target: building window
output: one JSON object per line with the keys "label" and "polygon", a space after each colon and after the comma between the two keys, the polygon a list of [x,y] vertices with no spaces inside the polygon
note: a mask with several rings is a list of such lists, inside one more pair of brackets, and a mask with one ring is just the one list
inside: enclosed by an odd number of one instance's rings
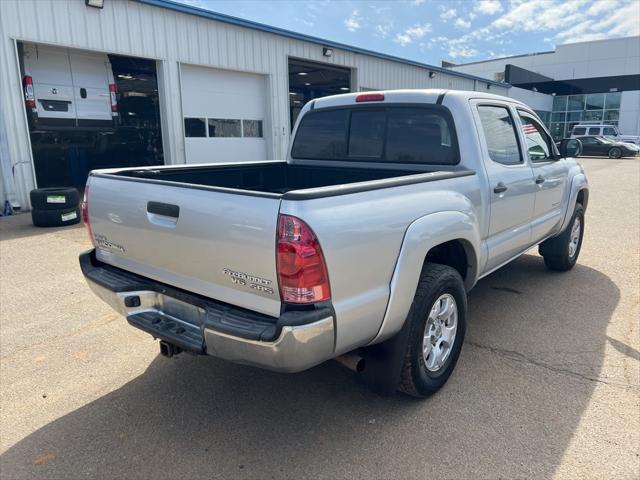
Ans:
{"label": "building window", "polygon": [[209,133],[209,137],[241,137],[241,124],[240,120],[230,119],[213,119],[209,118],[208,121]]}
{"label": "building window", "polygon": [[602,110],[604,107],[604,99],[605,95],[601,93],[599,94],[590,94],[586,96],[586,110]]}
{"label": "building window", "polygon": [[553,100],[553,111],[566,111],[567,109],[567,97],[565,96],[555,96]]}
{"label": "building window", "polygon": [[583,112],[581,111],[575,111],[573,112],[568,112],[567,115],[566,121],[569,122],[580,122],[582,119]]}
{"label": "building window", "polygon": [[550,120],[549,127],[554,138],[554,140],[558,141],[569,135],[575,125],[582,123],[618,125],[619,117],[619,111],[621,100],[621,92],[608,92],[583,95],[555,96],[553,102],[553,112]]}
{"label": "building window", "polygon": [[185,137],[234,138],[242,137],[249,138],[263,138],[263,120],[257,120],[222,119],[204,118],[186,118],[184,120]]}
{"label": "building window", "polygon": [[585,111],[584,114],[584,121],[589,122],[598,122],[603,120],[603,114],[602,110],[593,110],[591,111]]}
{"label": "building window", "polygon": [[548,126],[550,122],[550,118],[551,112],[535,110],[535,112],[544,124]]}
{"label": "building window", "polygon": [[185,137],[206,137],[206,118],[184,118],[184,125]]}
{"label": "building window", "polygon": [[608,109],[616,109],[616,110],[620,108],[621,100],[621,92],[611,92],[606,94],[605,103],[605,108]]}
{"label": "building window", "polygon": [[570,111],[580,110],[580,111],[584,110],[584,96],[582,95],[570,95],[572,96],[568,96],[568,101],[567,110]]}
{"label": "building window", "polygon": [[259,138],[263,137],[263,133],[262,122],[261,120],[243,120],[243,137]]}

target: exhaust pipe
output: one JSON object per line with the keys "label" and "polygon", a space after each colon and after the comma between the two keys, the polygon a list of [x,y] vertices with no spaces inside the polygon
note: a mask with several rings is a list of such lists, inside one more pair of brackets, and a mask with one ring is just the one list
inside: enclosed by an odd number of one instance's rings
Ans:
{"label": "exhaust pipe", "polygon": [[182,350],[178,347],[170,343],[161,340],[159,343],[160,345],[160,351],[161,355],[166,356],[164,357],[170,358],[174,356],[179,354]]}
{"label": "exhaust pipe", "polygon": [[365,368],[365,358],[354,352],[350,352],[343,355],[339,356],[333,359],[347,368],[357,373],[363,372]]}

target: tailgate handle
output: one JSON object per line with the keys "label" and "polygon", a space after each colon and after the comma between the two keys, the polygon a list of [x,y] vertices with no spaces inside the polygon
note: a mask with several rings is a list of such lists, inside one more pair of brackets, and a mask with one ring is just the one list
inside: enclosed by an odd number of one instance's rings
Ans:
{"label": "tailgate handle", "polygon": [[176,220],[179,216],[179,206],[160,202],[149,201],[147,204],[147,212],[153,214],[169,217],[176,218]]}

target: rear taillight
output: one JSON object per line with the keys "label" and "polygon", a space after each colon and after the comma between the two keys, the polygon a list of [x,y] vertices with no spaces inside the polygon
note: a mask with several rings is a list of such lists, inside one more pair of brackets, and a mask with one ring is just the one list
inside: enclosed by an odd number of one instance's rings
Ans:
{"label": "rear taillight", "polygon": [[95,248],[95,242],[90,222],[89,213],[88,199],[89,187],[90,186],[86,185],[84,190],[83,199],[81,205],[81,210],[82,220],[87,229],[88,234],[93,245]]}
{"label": "rear taillight", "polygon": [[33,80],[31,76],[27,75],[23,77],[23,84],[25,100],[25,103],[28,108],[36,109],[36,105],[34,93]]}
{"label": "rear taillight", "polygon": [[277,260],[278,276],[281,299],[284,303],[306,304],[329,300],[331,296],[326,264],[320,245],[314,233],[306,223],[296,217],[288,215],[280,215],[278,220],[277,239]]}
{"label": "rear taillight", "polygon": [[361,94],[357,96],[356,97],[355,101],[358,103],[364,102],[379,101],[384,101],[385,98],[383,93],[368,93],[366,94]]}
{"label": "rear taillight", "polygon": [[117,97],[116,92],[117,94],[116,86],[115,84],[109,84],[110,100],[112,113],[116,113],[117,115],[118,109]]}

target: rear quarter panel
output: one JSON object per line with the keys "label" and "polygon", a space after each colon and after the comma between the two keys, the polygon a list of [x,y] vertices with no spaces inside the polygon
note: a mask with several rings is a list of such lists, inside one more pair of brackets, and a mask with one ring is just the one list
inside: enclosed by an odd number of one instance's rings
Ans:
{"label": "rear quarter panel", "polygon": [[[327,262],[333,303],[337,321],[336,356],[366,344],[376,337],[381,327],[389,299],[391,283],[407,229],[416,220],[430,213],[448,211],[465,212],[474,217],[480,216],[474,205],[480,205],[479,176],[474,175],[444,180],[301,201],[282,200],[280,212],[297,216],[305,221],[317,235]],[[427,251],[419,254],[423,261]],[[421,263],[416,267],[418,272],[421,268]]]}

